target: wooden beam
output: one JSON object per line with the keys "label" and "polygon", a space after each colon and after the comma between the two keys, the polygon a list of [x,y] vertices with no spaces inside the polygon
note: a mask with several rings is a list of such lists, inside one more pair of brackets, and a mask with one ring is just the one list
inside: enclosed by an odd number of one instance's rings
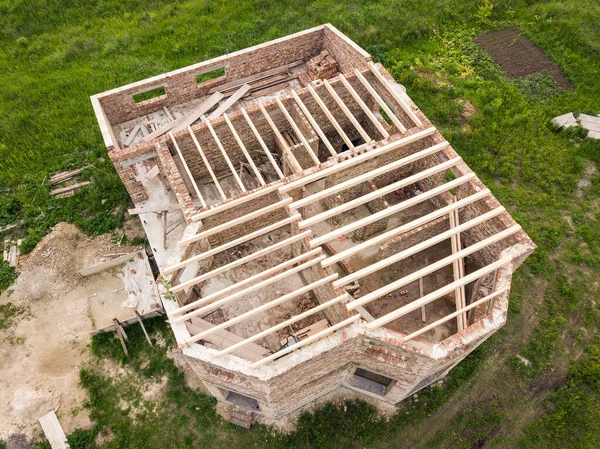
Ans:
{"label": "wooden beam", "polygon": [[284,176],[272,155],[254,124],[244,108],[241,108],[242,115],[244,116],[250,127],[252,131],[262,148],[274,169],[278,175],[281,180]]}
{"label": "wooden beam", "polygon": [[282,148],[284,155],[291,168],[293,172],[302,174],[303,170],[295,157],[291,152],[290,147],[279,131],[269,114],[262,103],[261,101],[258,105],[260,110],[267,121],[272,130],[280,144]]}
{"label": "wooden beam", "polygon": [[287,327],[301,320],[317,313],[333,305],[342,301],[351,299],[350,295],[347,293],[327,301],[315,307],[297,315],[248,338],[232,346],[218,352],[214,357],[218,357],[232,352],[246,345],[262,338],[276,331]]}
{"label": "wooden beam", "polygon": [[291,198],[286,198],[278,202],[252,212],[246,214],[242,216],[205,230],[190,238],[182,239],[178,244],[179,247],[184,247],[190,244],[231,228],[249,221],[280,208],[284,207],[292,202],[294,200]]}
{"label": "wooden beam", "polygon": [[365,320],[367,322],[371,322],[375,320],[375,319],[365,308],[361,306],[357,306],[355,310],[359,313],[363,320]]}
{"label": "wooden beam", "polygon": [[441,209],[432,212],[403,225],[372,238],[362,243],[349,248],[334,255],[325,260],[321,265],[324,267],[329,266],[368,248],[372,247],[387,241],[392,238],[409,231],[447,214],[450,211],[456,208],[462,207],[484,198],[492,193],[488,189],[483,190],[460,200],[457,203],[448,205]]}
{"label": "wooden beam", "polygon": [[415,124],[418,127],[422,126],[422,123],[416,115],[411,109],[404,101],[387,81],[375,65],[375,64],[371,62],[368,64],[370,69],[384,87],[391,95],[398,104]]}
{"label": "wooden beam", "polygon": [[[453,273],[454,281],[458,281],[464,274],[464,262],[462,257],[453,261]],[[464,286],[456,288],[455,295],[455,304],[457,311],[466,306]],[[461,247],[459,233],[454,233],[451,238],[451,244],[452,254],[455,254],[461,251]],[[457,318],[457,328],[459,332],[466,328],[466,323],[465,321],[466,315],[460,314]],[[449,219],[450,229],[454,229],[457,225],[456,218],[456,210],[454,210],[449,213]],[[456,197],[453,197],[452,202],[456,202]],[[463,265],[463,269],[461,270],[461,265]]]}
{"label": "wooden beam", "polygon": [[191,183],[200,201],[201,201],[202,207],[206,207],[207,205],[193,177],[185,159],[182,153],[172,132],[169,132],[169,135],[172,142],[183,165],[189,180]]}
{"label": "wooden beam", "polygon": [[291,68],[298,66],[304,63],[304,60],[299,60],[292,63],[288,64],[272,69],[242,78],[231,81],[214,87],[209,90],[209,93],[217,92],[224,92],[228,90],[236,88],[244,84],[248,84],[252,82],[277,75],[281,73],[286,72]]}
{"label": "wooden beam", "polygon": [[324,79],[322,81],[328,91],[338,105],[346,116],[357,130],[365,142],[368,143],[372,141],[371,137],[369,136],[339,96],[328,80]]}
{"label": "wooden beam", "polygon": [[[396,281],[390,283],[366,295],[347,304],[347,309],[353,309],[357,306],[363,306],[391,292],[418,280],[422,277],[441,269],[454,262],[489,246],[520,231],[522,227],[515,225],[495,235],[489,237],[438,261],[414,272]],[[456,279],[457,283],[461,279]]]}
{"label": "wooden beam", "polygon": [[[420,278],[419,279],[419,297],[423,297],[424,295],[424,286],[423,277],[422,277]],[[421,307],[421,316],[422,322],[427,322],[426,307],[425,305]]]}
{"label": "wooden beam", "polygon": [[321,247],[316,249],[309,251],[250,277],[238,282],[223,289],[180,307],[171,313],[174,316],[178,316],[204,304],[209,303],[253,283],[269,277],[296,264],[314,256],[318,256],[322,251]]}
{"label": "wooden beam", "polygon": [[116,266],[121,265],[127,262],[135,257],[139,254],[141,250],[137,250],[139,251],[132,252],[101,263],[90,266],[78,271],[79,275],[84,277],[92,275],[103,271]]}
{"label": "wooden beam", "polygon": [[338,274],[334,274],[314,282],[266,303],[259,306],[251,310],[229,320],[201,333],[187,339],[185,342],[189,344],[200,340],[209,335],[216,330],[226,329],[251,317],[268,310],[276,306],[284,303],[323,285],[335,278]]}
{"label": "wooden beam", "polygon": [[[256,284],[228,295],[214,302],[208,303],[206,298],[202,298],[196,302],[200,307],[185,314],[177,317],[172,320],[175,323],[180,323],[200,315],[205,315],[227,303],[264,288],[267,286],[280,281],[293,274],[297,273],[313,266],[321,261],[326,256],[320,256],[315,259],[310,260],[270,278],[262,281]],[[336,273],[335,278],[328,280],[330,281],[338,277]],[[322,282],[321,285],[327,282]]]}
{"label": "wooden beam", "polygon": [[231,107],[248,92],[252,87],[248,84],[244,84],[231,96],[213,112],[208,116],[206,121],[208,122],[219,117],[224,113]]}
{"label": "wooden beam", "polygon": [[165,204],[165,205],[153,207],[145,208],[147,207],[137,207],[132,209],[128,209],[128,213],[131,215],[137,215],[151,213],[160,213],[166,211],[176,211],[181,210],[181,204]]}
{"label": "wooden beam", "polygon": [[225,160],[233,176],[243,193],[245,193],[246,189],[238,175],[234,166],[233,165],[224,148],[210,121],[207,121],[206,124],[211,134],[219,149],[221,154]]}
{"label": "wooden beam", "polygon": [[444,232],[413,246],[391,256],[381,260],[371,265],[369,265],[334,282],[333,285],[336,288],[340,288],[370,274],[409,257],[435,245],[449,238],[457,232],[462,232],[484,222],[505,212],[505,208],[501,206],[480,216],[466,222],[455,228]]}
{"label": "wooden beam", "polygon": [[167,267],[162,271],[166,274],[169,274],[177,271],[191,264],[198,262],[215,255],[221,252],[266,234],[270,232],[299,220],[301,216],[298,214],[295,215],[258,230],[217,247],[209,250],[185,260],[171,266]]}
{"label": "wooden beam", "polygon": [[320,165],[320,161],[310,146],[302,132],[289,113],[282,102],[279,97],[275,97],[279,108],[290,125],[298,137],[301,141],[304,147],[310,156],[317,166]]}
{"label": "wooden beam", "polygon": [[152,342],[143,323],[143,321],[140,315],[137,310],[134,310],[136,317],[136,318],[140,325],[142,329],[146,339],[148,343],[152,348],[153,346]]}
{"label": "wooden beam", "polygon": [[358,79],[363,85],[380,106],[390,118],[397,129],[401,133],[406,132],[406,128],[401,122],[396,115],[375,90],[358,69],[355,69],[354,72]]}
{"label": "wooden beam", "polygon": [[[298,209],[312,203],[323,199],[329,196],[354,186],[370,180],[419,160],[425,157],[441,151],[449,146],[448,142],[443,142],[390,163],[379,167],[375,169],[330,187],[298,200],[289,206],[294,209]],[[345,163],[341,163],[331,168],[344,167]]]}
{"label": "wooden beam", "polygon": [[308,345],[314,342],[322,339],[336,331],[357,321],[361,318],[360,315],[356,315],[332,326],[288,347],[280,350],[271,355],[260,360],[250,365],[250,368],[255,368],[268,362],[279,358],[295,350]]}
{"label": "wooden beam", "polygon": [[290,92],[292,96],[315,131],[321,140],[325,145],[331,154],[334,158],[337,154],[331,143],[321,129],[316,121],[294,89]]}
{"label": "wooden beam", "polygon": [[509,287],[505,287],[497,291],[496,291],[477,301],[430,324],[421,329],[401,338],[400,342],[405,343],[411,340],[428,331],[433,329],[442,324],[476,307],[494,299],[496,297],[510,289]]}
{"label": "wooden beam", "polygon": [[312,231],[306,231],[297,235],[296,235],[263,249],[218,268],[175,286],[171,286],[171,291],[174,292],[180,291],[212,277],[223,272],[227,271],[232,268],[242,265],[250,261],[277,250],[296,242],[310,237]]}
{"label": "wooden beam", "polygon": [[309,92],[313,97],[316,102],[339,134],[346,144],[351,150],[355,148],[352,142],[337,121],[331,112],[320,97],[314,88],[310,83],[307,87]]}
{"label": "wooden beam", "polygon": [[404,187],[412,184],[418,181],[433,175],[447,170],[462,161],[461,157],[457,157],[438,165],[395,182],[387,186],[379,188],[372,192],[318,214],[304,220],[299,223],[300,229],[305,228],[335,216],[386,195],[394,192]]}
{"label": "wooden beam", "polygon": [[367,152],[343,161],[333,166],[323,169],[311,174],[290,182],[279,188],[281,193],[283,193],[316,181],[332,174],[338,171],[346,169],[362,163],[373,158],[387,153],[415,142],[421,139],[432,135],[438,130],[434,127],[432,127],[387,144],[381,147],[372,149]]}
{"label": "wooden beam", "polygon": [[48,193],[52,196],[60,195],[63,194],[68,193],[85,186],[92,184],[92,181],[83,181],[69,186],[52,190]]}
{"label": "wooden beam", "polygon": [[188,131],[209,173],[217,189],[223,200],[228,199],[220,184],[212,168],[196,137],[191,127],[188,126]]}
{"label": "wooden beam", "polygon": [[451,292],[461,285],[466,285],[497,269],[507,265],[512,262],[513,258],[509,256],[501,259],[474,272],[440,289],[434,291],[417,300],[379,318],[371,323],[367,323],[367,328],[370,330],[376,329],[417,309]]}
{"label": "wooden beam", "polygon": [[376,221],[382,219],[413,206],[449,190],[459,186],[475,178],[475,174],[471,172],[464,175],[454,180],[422,193],[416,196],[364,218],[332,231],[315,239],[311,240],[310,245],[314,247],[339,237]]}
{"label": "wooden beam", "polygon": [[235,129],[226,112],[223,116],[230,130],[243,153],[251,167],[260,184],[263,186],[266,184],[263,178],[252,159],[239,135]]}
{"label": "wooden beam", "polygon": [[375,116],[372,111],[365,103],[343,74],[338,76],[338,77],[342,83],[371,121],[381,134],[384,139],[388,139],[390,135],[379,120]]}

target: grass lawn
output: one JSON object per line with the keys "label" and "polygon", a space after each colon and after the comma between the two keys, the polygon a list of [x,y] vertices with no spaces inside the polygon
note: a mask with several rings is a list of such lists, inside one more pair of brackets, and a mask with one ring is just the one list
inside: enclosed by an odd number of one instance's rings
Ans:
{"label": "grass lawn", "polygon": [[[0,226],[24,220],[13,235],[25,238],[23,250],[28,251],[59,221],[70,221],[89,234],[119,233],[130,200],[107,156],[88,96],[99,92],[327,22],[331,23],[380,60],[539,246],[514,278],[508,325],[459,365],[442,385],[428,389],[401,405],[395,418],[383,423],[366,404],[350,403],[345,409],[331,406],[302,418],[297,432],[286,436],[256,425],[249,433],[222,422],[215,413],[213,400],[184,387],[182,375],[165,355],[172,340],[165,323],[153,324],[153,336],[163,344],[151,352],[135,334],[131,360],[120,360],[118,340],[106,338],[93,342],[94,361],[81,372],[81,382],[91,395],[88,405],[97,427],[71,435],[72,448],[94,448],[97,432],[112,436],[99,446],[118,448],[216,447],[431,448],[600,448],[600,309],[597,304],[600,287],[600,141],[584,140],[579,131],[555,132],[549,125],[550,118],[571,111],[600,114],[600,6],[596,0],[532,1],[442,0],[256,1],[62,0],[0,0]],[[560,93],[545,74],[511,81],[471,40],[481,33],[515,25],[563,69],[574,90]],[[47,180],[51,172],[91,164],[82,177],[95,182],[69,198],[51,199]],[[141,377],[147,382],[166,381],[166,394],[159,400],[148,399],[136,388]],[[124,364],[126,375],[108,377],[102,360]],[[13,276],[4,265],[0,266],[0,287],[5,288]],[[475,113],[467,118],[463,110],[467,100]]]}

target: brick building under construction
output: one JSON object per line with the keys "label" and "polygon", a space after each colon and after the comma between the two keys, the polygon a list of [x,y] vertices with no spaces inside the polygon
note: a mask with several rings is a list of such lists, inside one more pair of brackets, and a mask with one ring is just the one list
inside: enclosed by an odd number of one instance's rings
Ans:
{"label": "brick building under construction", "polygon": [[331,25],[324,25],[96,95],[91,99],[110,157],[136,206],[129,213],[139,214],[162,277],[162,301],[179,347],[197,375],[220,403],[218,410],[235,424],[248,425],[253,420],[276,424],[319,398],[358,397],[386,411],[411,394],[445,376],[449,370],[505,323],[512,274],[536,246],[389,74],[364,51]]}

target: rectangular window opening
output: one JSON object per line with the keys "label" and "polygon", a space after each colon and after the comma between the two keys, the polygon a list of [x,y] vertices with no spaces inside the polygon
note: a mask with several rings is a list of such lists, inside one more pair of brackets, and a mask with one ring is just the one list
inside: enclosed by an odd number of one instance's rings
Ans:
{"label": "rectangular window opening", "polygon": [[260,407],[257,400],[253,398],[231,391],[223,390],[227,392],[226,401],[241,407],[244,408],[255,411],[260,411]]}
{"label": "rectangular window opening", "polygon": [[134,103],[138,104],[167,94],[166,93],[164,86],[161,86],[156,88],[152,89],[139,93],[133,95]]}
{"label": "rectangular window opening", "polygon": [[366,370],[361,368],[357,368],[351,381],[351,385],[358,389],[372,393],[381,396],[385,396],[390,389],[395,384],[395,380],[391,378],[372,372]]}
{"label": "rectangular window opening", "polygon": [[225,68],[223,67],[215,70],[199,74],[196,76],[196,80],[197,84],[200,84],[209,80],[224,76],[225,76]]}

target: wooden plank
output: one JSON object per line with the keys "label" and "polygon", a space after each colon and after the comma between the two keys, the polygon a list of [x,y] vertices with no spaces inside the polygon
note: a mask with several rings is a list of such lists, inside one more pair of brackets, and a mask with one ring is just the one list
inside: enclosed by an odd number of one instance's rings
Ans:
{"label": "wooden plank", "polygon": [[147,208],[148,207],[137,207],[132,209],[128,209],[128,213],[131,215],[137,215],[151,213],[160,213],[166,211],[174,211],[181,210],[181,204],[165,204],[165,205]]}
{"label": "wooden plank", "polygon": [[254,124],[244,108],[241,108],[242,114],[245,118],[251,129],[255,137],[258,141],[274,169],[278,175],[281,180],[284,176],[272,155]]}
{"label": "wooden plank", "polygon": [[212,168],[195,135],[195,134],[190,126],[188,126],[188,132],[192,138],[195,145],[214,183],[223,200],[228,199],[220,184]]}
{"label": "wooden plank", "polygon": [[373,124],[381,134],[384,139],[388,139],[390,135],[379,120],[375,116],[372,111],[365,103],[343,74],[338,76],[338,77],[342,83]]}
{"label": "wooden plank", "polygon": [[320,165],[320,162],[318,158],[315,154],[313,150],[310,146],[300,129],[291,116],[282,102],[279,97],[276,97],[276,101],[279,108],[290,125],[302,143],[304,147],[316,165]]}
{"label": "wooden plank", "polygon": [[447,214],[450,211],[456,208],[462,207],[484,198],[492,193],[488,189],[484,189],[481,191],[462,199],[456,203],[448,205],[441,209],[432,212],[403,225],[372,238],[362,243],[349,248],[334,255],[325,260],[321,265],[324,267],[329,266],[339,261],[366,249],[387,241],[392,238],[409,231]]}
{"label": "wooden plank", "polygon": [[297,338],[301,340],[309,337],[329,327],[329,323],[327,319],[323,319],[313,324],[296,331],[293,335],[297,337]]}
{"label": "wooden plank", "polygon": [[252,159],[239,135],[235,129],[228,115],[225,113],[223,115],[226,122],[228,126],[238,145],[244,154],[245,157],[252,169],[260,184],[263,186],[266,184],[261,174],[257,168],[253,160]]}
{"label": "wooden plank", "polygon": [[251,310],[236,317],[230,319],[225,322],[218,325],[214,328],[194,336],[185,341],[189,344],[197,341],[217,330],[224,329],[243,321],[249,318],[286,302],[310,291],[331,281],[337,277],[337,273],[329,276],[302,287],[290,293],[284,295],[276,299],[263,304]]}
{"label": "wooden plank", "polygon": [[0,232],[4,232],[15,228],[19,225],[17,224],[9,224],[5,226],[1,228],[0,227]]}
{"label": "wooden plank", "polygon": [[[490,245],[513,235],[521,230],[520,225],[515,225],[497,234],[491,236],[459,251],[448,256],[436,262],[414,272],[371,292],[364,296],[351,302],[346,306],[350,309],[354,309],[355,306],[363,306],[374,300],[379,298],[413,282],[417,281],[422,277],[430,274],[445,267],[454,262],[489,246]],[[458,278],[457,283],[462,278]],[[459,283],[456,288],[460,287]]]}
{"label": "wooden plank", "polygon": [[306,231],[262,249],[256,252],[227,264],[182,283],[171,287],[171,291],[174,292],[180,291],[212,277],[220,273],[227,271],[232,268],[242,265],[250,261],[268,254],[291,244],[310,237],[312,233],[311,231]]}
{"label": "wooden plank", "polygon": [[332,305],[342,301],[351,299],[351,296],[347,294],[342,295],[329,300],[317,306],[267,329],[219,352],[214,356],[218,357],[234,351],[252,342],[263,338],[272,333],[289,326],[301,320],[317,313]]}
{"label": "wooden plank", "polygon": [[[419,297],[423,297],[424,295],[424,286],[423,277],[422,277],[420,278],[419,279]],[[427,321],[426,308],[427,307],[423,306],[421,308],[421,316],[422,322],[426,322]]]}
{"label": "wooden plank", "polygon": [[129,147],[132,143],[136,136],[141,130],[141,125],[137,124],[123,142],[123,146]]}
{"label": "wooden plank", "polygon": [[343,161],[333,166],[321,170],[288,183],[283,186],[279,189],[282,194],[288,191],[305,185],[311,183],[328,176],[338,171],[346,169],[363,163],[371,159],[410,144],[421,139],[432,135],[438,130],[434,127],[429,128],[415,133],[393,142],[387,144],[381,147],[372,149],[367,152]]}
{"label": "wooden plank", "polygon": [[373,222],[382,219],[413,206],[433,197],[466,183],[475,178],[475,174],[471,172],[464,175],[454,180],[424,192],[416,196],[364,218],[334,230],[328,233],[318,237],[310,242],[311,247],[319,246],[321,244],[342,236]]}
{"label": "wooden plank", "polygon": [[266,234],[281,227],[285,226],[299,220],[300,218],[300,214],[295,214],[295,215],[241,237],[218,247],[214,248],[171,266],[167,267],[162,271],[166,274],[170,274],[193,263],[198,262],[228,249]]}
{"label": "wooden plank", "polygon": [[447,170],[462,161],[461,157],[457,157],[433,167],[400,180],[362,196],[313,216],[299,223],[299,228],[305,228],[335,216],[386,195],[394,192],[404,187],[412,184],[418,181],[433,175]]}
{"label": "wooden plank", "polygon": [[380,82],[388,91],[394,99],[398,104],[415,124],[418,127],[422,126],[422,123],[416,115],[411,109],[404,101],[387,81],[375,65],[373,62],[368,64],[370,69]]}
{"label": "wooden plank", "polygon": [[217,92],[223,92],[228,90],[237,88],[242,85],[246,84],[266,78],[268,78],[281,73],[286,72],[291,68],[298,66],[304,63],[303,60],[299,60],[292,63],[288,64],[272,69],[252,75],[247,77],[234,80],[214,87],[209,90],[209,93]]}
{"label": "wooden plank", "polygon": [[146,339],[148,343],[152,348],[153,346],[152,342],[143,323],[143,321],[140,315],[136,309],[135,312],[134,310],[137,319],[142,329]]}
{"label": "wooden plank", "polygon": [[122,326],[119,321],[118,319],[114,318],[113,321],[115,328],[116,333],[119,339],[122,346],[122,348],[126,356],[128,356],[128,349],[126,343],[127,337],[123,330]]}
{"label": "wooden plank", "polygon": [[219,138],[210,121],[207,121],[206,124],[211,134],[219,149],[221,154],[225,160],[235,180],[243,193],[245,193],[246,189],[238,175],[236,171]]}
{"label": "wooden plank", "polygon": [[154,165],[145,175],[146,179],[151,180],[155,178],[160,172],[158,165]]}
{"label": "wooden plank", "polygon": [[244,84],[230,97],[213,112],[207,117],[207,121],[209,121],[219,117],[224,113],[230,108],[252,88],[249,84]]}
{"label": "wooden plank", "polygon": [[257,218],[274,210],[282,208],[291,203],[293,199],[289,197],[270,205],[249,213],[237,218],[224,223],[202,231],[191,238],[183,239],[178,243],[178,247],[183,247],[195,242],[206,238],[217,233],[222,232],[235,226],[237,226],[246,222]]}
{"label": "wooden plank", "polygon": [[169,133],[170,138],[176,150],[181,162],[183,165],[189,181],[192,185],[198,197],[201,202],[203,207],[207,205],[191,172],[176,140],[172,132]]}
{"label": "wooden plank", "polygon": [[316,121],[294,89],[290,92],[292,96],[315,131],[321,140],[325,145],[331,154],[334,158],[337,154],[331,143],[321,129]]}
{"label": "wooden plank", "polygon": [[499,268],[506,266],[512,262],[512,257],[508,256],[501,259],[478,270],[444,287],[434,291],[417,300],[379,318],[371,323],[367,323],[367,328],[371,330],[376,329],[417,309],[451,292],[461,285],[466,285]]}
{"label": "wooden plank", "polygon": [[54,196],[70,192],[93,183],[91,182],[93,181],[82,181],[84,182],[77,183],[70,186],[65,187],[53,190],[48,193],[52,196]]}
{"label": "wooden plank", "polygon": [[360,315],[356,315],[332,326],[312,336],[293,345],[281,350],[250,365],[250,368],[255,368],[268,362],[279,358],[293,351],[317,341],[321,340],[332,333],[357,321],[361,318]]}
{"label": "wooden plank", "polygon": [[52,184],[56,184],[65,181],[74,177],[83,172],[83,171],[88,168],[92,165],[86,165],[86,166],[76,169],[55,174],[50,177],[49,182]]}
{"label": "wooden plank", "polygon": [[[453,260],[453,273],[454,281],[458,281],[462,276],[463,272],[460,268],[461,263],[464,267],[463,257]],[[463,308],[466,303],[463,306],[464,290],[464,285],[455,289],[455,305],[457,310]],[[452,254],[460,253],[460,239],[457,232],[451,236],[451,246]],[[459,332],[465,329],[466,325],[465,321],[466,315],[460,314],[457,318],[457,328]],[[454,229],[457,225],[456,220],[456,210],[454,210],[449,213],[449,219],[450,229]],[[456,198],[453,196],[452,203],[456,202]]]}
{"label": "wooden plank", "polygon": [[[112,332],[116,331],[116,328],[114,324],[98,329],[90,332],[90,337],[98,334]],[[152,318],[162,316],[162,309],[153,311],[140,315],[143,320]],[[122,327],[126,327],[127,326],[139,322],[136,316],[119,322]]]}
{"label": "wooden plank", "polygon": [[384,111],[388,115],[399,132],[402,133],[406,132],[406,129],[392,110],[375,90],[358,69],[355,69],[354,72],[358,79],[363,85]]}
{"label": "wooden plank", "polygon": [[282,148],[282,151],[293,172],[296,173],[301,173],[304,171],[297,160],[291,152],[290,147],[280,132],[262,103],[259,103],[258,106],[264,117],[267,121],[275,136]]}
{"label": "wooden plank", "polygon": [[39,418],[39,422],[46,437],[52,449],[69,449],[70,447],[67,442],[67,438],[62,427],[61,426],[54,411],[52,411]]}
{"label": "wooden plank", "polygon": [[175,120],[175,118],[168,107],[167,106],[163,106],[163,109],[167,117],[171,122]]}
{"label": "wooden plank", "polygon": [[365,142],[368,143],[372,141],[371,137],[367,133],[345,104],[331,85],[328,79],[322,81],[328,91],[343,112],[357,130]]}
{"label": "wooden plank", "polygon": [[334,127],[340,136],[351,150],[355,148],[352,142],[337,121],[316,91],[313,86],[309,84],[308,87],[307,85],[308,90],[327,118]]}
{"label": "wooden plank", "polygon": [[439,243],[449,238],[457,232],[462,232],[484,222],[505,212],[505,208],[501,206],[480,216],[466,222],[455,228],[444,232],[413,246],[354,272],[334,282],[333,285],[336,289],[342,287],[390,265],[398,262]]}
{"label": "wooden plank", "polygon": [[84,276],[89,276],[100,272],[116,266],[121,265],[127,262],[133,258],[139,255],[141,250],[140,250],[112,259],[108,261],[97,264],[83,269],[78,271],[79,275]]}

